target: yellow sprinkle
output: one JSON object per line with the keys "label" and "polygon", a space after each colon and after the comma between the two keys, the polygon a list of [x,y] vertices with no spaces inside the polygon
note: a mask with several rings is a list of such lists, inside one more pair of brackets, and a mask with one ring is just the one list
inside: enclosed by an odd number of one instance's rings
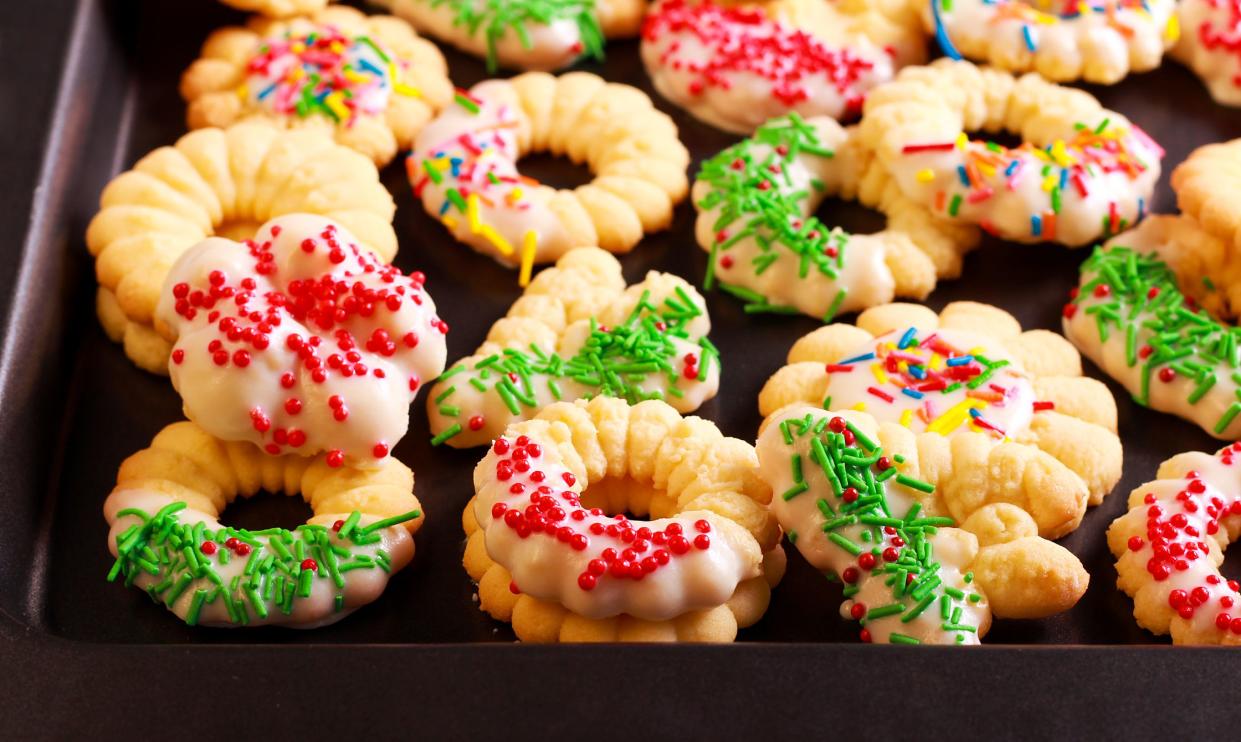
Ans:
{"label": "yellow sprinkle", "polygon": [[442,219],[442,223],[449,229],[454,231],[458,223],[456,218],[452,216],[444,216]]}
{"label": "yellow sprinkle", "polygon": [[871,369],[874,376],[878,383],[882,385],[887,383],[888,378],[883,368],[883,364],[879,363],[875,363],[871,365]]}
{"label": "yellow sprinkle", "polygon": [[956,142],[956,147],[960,150],[965,150],[967,146],[969,141],[967,135],[963,132],[958,135]]}
{"label": "yellow sprinkle", "polygon": [[901,425],[907,428],[910,428],[913,412],[913,410],[906,408],[902,413],[899,421]]}
{"label": "yellow sprinkle", "polygon": [[968,355],[976,356],[985,353],[986,349],[982,346],[976,346],[968,350]]}
{"label": "yellow sprinkle", "polygon": [[247,100],[249,96],[249,92],[248,85],[243,83],[237,87],[236,91],[237,97],[243,101]]}
{"label": "yellow sprinkle", "polygon": [[402,82],[395,82],[392,89],[399,94],[417,98],[421,98],[422,96],[420,89]]}
{"label": "yellow sprinkle", "polygon": [[1058,185],[1059,180],[1057,176],[1053,175],[1048,175],[1044,180],[1041,187],[1044,192],[1049,192]]}
{"label": "yellow sprinkle", "polygon": [[362,83],[366,82],[370,79],[368,76],[360,74],[350,69],[345,69],[343,72],[344,77],[349,81],[355,83]]}
{"label": "yellow sprinkle", "polygon": [[1165,38],[1172,42],[1179,40],[1181,32],[1178,16],[1174,12],[1169,19],[1165,29]]}
{"label": "yellow sprinkle", "polygon": [[350,119],[350,111],[343,103],[343,95],[339,92],[334,92],[325,99],[325,103],[340,119],[345,120]]}
{"label": "yellow sprinkle", "polygon": [[291,45],[291,51],[296,54],[300,54],[304,52],[306,48],[303,42],[296,42]]}
{"label": "yellow sprinkle", "polygon": [[523,287],[527,286],[530,281],[534,260],[537,248],[538,234],[533,230],[527,230],[523,236],[523,240],[520,271],[519,276],[519,285]]}
{"label": "yellow sprinkle", "polygon": [[340,54],[344,52],[344,47],[342,43],[338,41],[333,41],[329,47],[332,52],[336,54]]}
{"label": "yellow sprinkle", "polygon": [[986,406],[982,400],[967,398],[958,403],[930,423],[927,428],[928,432],[938,433],[942,435],[947,435],[953,431],[969,418],[969,409]]}
{"label": "yellow sprinkle", "polygon": [[523,196],[523,191],[519,186],[513,188],[505,197],[506,202],[510,205],[515,205]]}
{"label": "yellow sprinkle", "polygon": [[932,353],[931,357],[928,363],[928,367],[932,370],[941,370],[943,359],[938,353]]}
{"label": "yellow sprinkle", "polygon": [[996,168],[991,165],[983,163],[978,164],[979,169],[985,176],[989,177],[993,177],[996,173]]}
{"label": "yellow sprinkle", "polygon": [[305,74],[304,70],[299,67],[295,68],[292,68],[288,74],[289,81],[295,82],[299,81]]}
{"label": "yellow sprinkle", "polygon": [[930,168],[917,171],[916,177],[918,181],[923,183],[932,181],[934,178],[934,173]]}
{"label": "yellow sprinkle", "polygon": [[489,224],[482,224],[480,230],[480,234],[486,239],[504,256],[511,256],[514,251],[512,245]]}
{"label": "yellow sprinkle", "polygon": [[481,222],[479,214],[479,196],[475,193],[471,193],[467,198],[467,216],[471,233],[478,234],[481,230]]}
{"label": "yellow sprinkle", "polygon": [[859,402],[853,405],[851,409],[858,411],[865,411],[866,407],[865,402]]}

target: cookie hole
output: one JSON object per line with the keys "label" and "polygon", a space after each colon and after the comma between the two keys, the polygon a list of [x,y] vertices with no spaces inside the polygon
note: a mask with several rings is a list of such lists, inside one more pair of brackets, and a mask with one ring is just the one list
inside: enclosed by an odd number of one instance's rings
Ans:
{"label": "cookie hole", "polygon": [[215,228],[214,236],[220,237],[238,242],[253,238],[262,225],[258,222],[244,219],[237,219],[233,220],[226,220]]}
{"label": "cookie hole", "polygon": [[649,508],[652,498],[662,493],[648,484],[640,484],[627,477],[607,477],[592,484],[582,493],[581,500],[586,509],[599,508],[608,516],[624,515],[626,518],[643,520],[651,518]]}
{"label": "cookie hole", "polygon": [[239,497],[223,511],[220,520],[223,524],[236,528],[251,530],[259,530],[276,527],[292,530],[305,523],[313,516],[313,511],[301,496],[289,496],[262,491],[249,498]]}
{"label": "cookie hole", "polygon": [[834,198],[827,198],[819,206],[813,215],[829,228],[839,228],[848,234],[861,235],[875,234],[886,228],[886,218],[877,211],[866,208],[856,203]]}
{"label": "cookie hole", "polygon": [[537,152],[523,156],[519,164],[521,174],[554,188],[563,189],[571,189],[590,183],[595,177],[585,165],[572,163],[568,158],[556,156],[545,152]]}

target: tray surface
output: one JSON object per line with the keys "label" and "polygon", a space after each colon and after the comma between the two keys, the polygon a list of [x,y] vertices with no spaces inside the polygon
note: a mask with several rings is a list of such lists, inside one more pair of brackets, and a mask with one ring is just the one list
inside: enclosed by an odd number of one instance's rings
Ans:
{"label": "tray surface", "polygon": [[[839,590],[795,555],[763,621],[739,635],[741,646],[688,648],[497,648],[485,655],[449,644],[513,641],[512,630],[480,613],[461,563],[460,511],[471,494],[470,472],[482,452],[431,448],[422,396],[413,405],[410,432],[393,453],[417,472],[417,493],[428,515],[413,565],[393,579],[383,598],[336,625],[315,631],[191,629],[140,593],[103,581],[110,563],[100,507],[122,458],[145,446],[161,427],[180,418],[179,401],[167,379],[139,372],[105,336],[94,319],[92,265],[81,237],[106,180],[153,148],[173,142],[185,129],[175,83],[209,30],[242,17],[212,2],[72,3],[55,0],[36,10],[4,8],[1,31],[41,51],[50,66],[29,76],[0,72],[0,92],[21,96],[29,116],[5,123],[4,152],[14,175],[6,185],[6,257],[22,270],[0,277],[0,296],[10,305],[0,377],[3,497],[10,505],[0,556],[0,658],[18,671],[58,665],[72,678],[90,656],[118,670],[179,658],[200,668],[277,663],[253,677],[275,680],[292,669],[284,645],[315,645],[315,656],[347,668],[399,657],[424,665],[414,676],[427,683],[458,663],[468,673],[520,674],[523,661],[561,668],[588,661],[581,687],[601,687],[610,673],[643,673],[676,657],[677,697],[693,698],[729,683],[756,682],[769,689],[782,681],[773,666],[799,667],[798,686],[826,688],[852,662],[895,674],[912,665],[910,650],[856,647],[856,625],[838,618]],[[926,666],[972,673],[957,692],[997,690],[984,681],[1028,670],[1030,699],[1057,693],[1056,677],[1108,674],[1136,687],[1180,658],[1203,658],[1201,667],[1220,666],[1224,654],[1199,651],[1128,653],[1000,649],[999,644],[1075,645],[1159,643],[1133,623],[1131,601],[1117,590],[1104,532],[1132,488],[1152,477],[1159,462],[1180,450],[1212,450],[1219,445],[1191,424],[1138,407],[1110,380],[1119,405],[1126,476],[1103,505],[1089,512],[1079,530],[1061,542],[1079,556],[1093,577],[1089,592],[1071,612],[1043,621],[997,621],[981,651],[951,654],[931,649]],[[412,197],[399,160],[382,174],[397,202],[398,266],[422,271],[447,323],[450,360],[470,352],[519,293],[514,273],[452,241]],[[1143,127],[1168,150],[1153,212],[1175,211],[1167,173],[1196,146],[1241,136],[1241,116],[1212,102],[1199,80],[1170,61],[1158,71],[1090,92]],[[962,280],[943,283],[927,302],[933,309],[960,298],[998,304],[1013,313],[1026,328],[1058,329],[1060,307],[1088,251],[1045,246],[1019,247],[991,242],[967,258]],[[752,440],[758,428],[757,392],[797,338],[819,325],[806,317],[748,316],[733,298],[714,291],[705,295],[724,365],[721,395],[698,411],[733,436]],[[693,242],[693,209],[687,202],[678,208],[673,229],[648,238],[622,261],[629,282],[651,269],[671,271],[699,283],[707,257]],[[652,92],[633,41],[609,45],[606,63],[581,67],[639,87],[675,118],[696,165],[737,139],[691,119]],[[259,498],[229,509],[223,520],[239,526],[296,525],[309,512],[294,498]],[[585,181],[587,172],[545,156],[523,161],[523,170],[556,186]],[[862,232],[878,229],[878,216],[831,200],[817,211],[825,222]],[[465,88],[487,76],[480,61],[445,48],[454,84]],[[548,680],[547,692],[575,693],[575,683],[557,675]],[[911,709],[948,695],[943,688],[910,698]],[[8,703],[21,702],[31,690],[14,686],[0,691]],[[47,148],[38,192],[33,188],[41,144]],[[1085,717],[1090,711],[1080,698],[1059,700]],[[464,684],[458,679],[443,679],[443,697]],[[60,63],[66,86],[53,110]],[[719,677],[693,679],[694,668],[708,668]],[[794,732],[801,724],[790,717],[780,731]],[[85,722],[65,719],[62,732]],[[447,720],[449,706],[431,714]]]}

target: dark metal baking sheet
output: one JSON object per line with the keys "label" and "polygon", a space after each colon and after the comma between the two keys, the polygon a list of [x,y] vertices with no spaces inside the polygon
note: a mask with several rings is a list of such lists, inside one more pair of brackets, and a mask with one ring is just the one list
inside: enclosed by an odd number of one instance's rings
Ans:
{"label": "dark metal baking sheet", "polygon": [[[141,594],[103,581],[109,564],[101,508],[120,461],[181,415],[168,380],[138,372],[102,334],[93,315],[92,265],[81,237],[109,177],[183,132],[183,109],[175,83],[209,30],[241,16],[206,0],[122,2],[48,0],[0,6],[0,96],[10,112],[1,122],[3,156],[0,297],[7,308],[0,368],[0,620],[0,703],[15,714],[0,718],[0,731],[65,734],[120,730],[144,699],[159,699],[154,718],[170,719],[178,710],[219,697],[232,703],[221,712],[250,720],[246,733],[347,730],[351,724],[416,733],[421,721],[453,732],[528,735],[527,711],[566,731],[594,729],[609,738],[652,730],[731,734],[951,729],[991,730],[1004,737],[1024,730],[1113,736],[1094,707],[1100,697],[1130,716],[1153,709],[1134,700],[1167,682],[1179,698],[1203,693],[1237,671],[1230,652],[1125,646],[1160,642],[1134,625],[1129,599],[1117,591],[1103,533],[1131,488],[1151,477],[1159,461],[1178,451],[1216,445],[1194,426],[1135,406],[1116,385],[1125,458],[1125,480],[1064,544],[1078,554],[1092,574],[1091,588],[1076,609],[1047,621],[997,622],[983,649],[972,651],[857,646],[854,626],[837,618],[839,592],[795,555],[765,619],[727,647],[511,647],[512,631],[479,612],[461,562],[460,514],[479,452],[430,448],[421,397],[415,405],[410,433],[394,452],[417,472],[417,492],[428,514],[414,565],[394,578],[383,598],[337,625],[314,631],[188,629]],[[396,199],[401,268],[422,270],[449,326],[450,357],[469,352],[519,293],[513,273],[452,242],[411,196],[398,162],[383,174]],[[1166,173],[1196,145],[1241,136],[1241,116],[1215,105],[1192,74],[1169,62],[1163,69],[1093,93],[1147,129],[1169,151],[1154,210],[1174,210]],[[1085,251],[989,244],[967,259],[964,279],[943,284],[928,303],[934,308],[960,298],[995,303],[1013,312],[1026,327],[1057,327],[1061,303]],[[730,296],[709,294],[713,334],[724,360],[723,394],[699,411],[731,435],[752,439],[758,426],[756,393],[796,338],[818,325],[807,318],[747,316]],[[656,267],[698,280],[706,258],[692,241],[693,210],[683,203],[672,231],[650,237],[623,261],[628,280]],[[735,141],[657,99],[640,67],[634,42],[611,44],[602,75],[646,89],[676,120],[696,162]],[[230,509],[225,519],[243,526],[298,523],[307,513],[292,499],[267,498]],[[879,228],[875,215],[830,201],[818,211],[826,221],[862,231]],[[360,720],[347,704],[376,696],[420,701],[413,720],[402,707]],[[586,174],[546,157],[531,157],[527,171],[554,184],[574,184]],[[486,76],[480,61],[447,50],[454,82],[465,87]],[[1236,711],[1215,709],[1214,716],[1165,719],[1181,723],[1224,721]],[[619,708],[639,711],[627,726],[604,721]],[[288,713],[299,707],[320,708],[310,716]]]}

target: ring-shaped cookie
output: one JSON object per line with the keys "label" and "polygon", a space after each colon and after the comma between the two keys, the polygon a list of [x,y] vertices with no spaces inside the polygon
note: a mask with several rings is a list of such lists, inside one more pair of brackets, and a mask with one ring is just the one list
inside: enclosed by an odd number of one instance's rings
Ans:
{"label": "ring-shaped cookie", "polygon": [[[752,6],[720,6],[709,0],[664,0],[656,4],[643,21],[641,55],[651,80],[660,94],[703,121],[729,132],[749,134],[765,121],[794,112],[806,117],[823,116],[839,119],[859,115],[865,94],[874,86],[891,79],[899,62],[893,56],[892,49],[868,37],[866,27],[854,28],[848,22],[854,14],[874,12],[860,4],[821,3],[825,17],[805,28],[785,22],[785,2],[775,2]],[[915,27],[909,30],[921,42],[921,30]],[[921,62],[924,57],[920,52],[913,61]]]}
{"label": "ring-shaped cookie", "polygon": [[1180,35],[1176,0],[1111,0],[1097,4],[1086,2],[1065,4],[1066,12],[1047,12],[1052,3],[1040,3],[1042,9],[1022,0],[923,0],[925,26],[936,34],[944,53],[954,58],[966,57],[1016,74],[1033,71],[1054,82],[1083,81],[1111,85],[1131,74],[1158,68],[1165,51],[1175,43]]}
{"label": "ring-shaped cookie", "polygon": [[253,17],[246,27],[227,27],[213,32],[203,45],[201,56],[183,73],[179,91],[188,104],[188,128],[224,127],[246,119],[259,119],[281,128],[310,128],[323,130],[341,144],[361,152],[381,167],[412,144],[415,135],[453,95],[445,60],[435,45],[419,37],[406,22],[391,16],[368,16],[350,7],[331,6],[308,16],[281,20]]}
{"label": "ring-shaped cookie", "polygon": [[[532,71],[508,80],[487,80],[464,92],[419,134],[407,164],[410,180],[429,215],[441,221],[459,241],[503,264],[521,267],[521,284],[528,282],[532,264],[554,261],[572,248],[593,244],[616,254],[630,251],[645,234],[670,226],[673,206],[686,196],[689,156],[670,117],[654,109],[649,98],[638,89],[579,71],[558,76]],[[595,177],[591,183],[569,190],[556,190],[520,174],[516,162],[530,152],[546,152],[588,165]]]}
{"label": "ring-shaped cookie", "polygon": [[[1211,276],[1222,279],[1237,271],[1232,247],[1206,233],[1189,217],[1159,217],[1098,247],[1081,266],[1081,277],[1063,309],[1063,333],[1087,357],[1130,392],[1138,404],[1182,417],[1220,440],[1241,439],[1241,329],[1221,322],[1197,304],[1194,295],[1201,296],[1214,308],[1231,307],[1232,288],[1227,285],[1216,292]],[[1221,275],[1207,272],[1215,265],[1227,270]],[[1181,285],[1195,286],[1192,294],[1183,291]]]}
{"label": "ring-shaped cookie", "polygon": [[440,374],[445,364],[447,325],[440,318],[420,272],[407,275],[360,247],[348,230],[323,217],[295,213],[269,220],[245,243],[210,237],[184,253],[169,271],[155,315],[155,328],[174,343],[168,370],[187,417],[221,439],[250,442],[272,455],[325,453],[329,465],[369,466],[387,457],[408,429],[409,407],[423,382]]}
{"label": "ring-shaped cookie", "polygon": [[1128,511],[1112,523],[1108,531],[1108,544],[1117,561],[1118,587],[1134,599],[1134,618],[1141,627],[1156,634],[1170,634],[1174,645],[1241,645],[1241,584],[1220,574],[1225,550],[1241,533],[1241,444],[1234,443],[1213,454],[1195,451],[1178,454],[1160,464],[1155,480],[1136,487],[1129,496]]}
{"label": "ring-shaped cookie", "polygon": [[489,73],[501,67],[543,71],[551,71],[567,67],[585,56],[602,61],[606,39],[631,37],[637,34],[646,6],[645,0],[379,0],[395,14],[407,20],[421,31],[466,52],[485,59]]}
{"label": "ring-shaped cookie", "polygon": [[953,520],[932,478],[941,466],[954,471],[952,478],[982,490],[986,485],[956,451],[930,454],[942,444],[935,433],[916,434],[897,423],[878,423],[866,413],[851,411],[832,412],[811,404],[793,403],[765,420],[756,445],[763,478],[773,487],[772,510],[793,543],[810,564],[845,583],[840,616],[861,622],[860,639],[865,642],[916,644],[977,644],[990,627],[991,618],[1042,618],[1070,609],[1085,592],[1090,577],[1076,556],[1064,548],[1039,536],[1035,520],[1028,511],[1014,504],[988,502],[979,496],[966,517]]}
{"label": "ring-shaped cookie", "polygon": [[1060,335],[1040,329],[1022,332],[1017,320],[999,308],[971,302],[955,302],[938,314],[920,305],[892,304],[869,308],[858,317],[857,325],[835,324],[821,328],[800,339],[789,352],[788,365],[775,372],[759,394],[759,410],[766,417],[795,402],[827,409],[863,411],[883,424],[892,423],[919,435],[923,459],[954,462],[929,474],[948,513],[961,522],[983,503],[1011,503],[1031,514],[1041,536],[1055,539],[1077,528],[1088,505],[1098,505],[1120,478],[1123,454],[1116,432],[1117,413],[1114,399],[1102,383],[1082,376],[1079,354]]}
{"label": "ring-shaped cookie", "polygon": [[[874,89],[868,97],[860,127],[864,143],[873,149],[905,194],[943,219],[977,224],[993,235],[1016,242],[1056,242],[1073,248],[1122,232],[1142,219],[1159,176],[1163,149],[1121,114],[1103,108],[1094,97],[1083,91],[1055,85],[1032,73],[1021,77],[964,62],[942,59],[928,66],[903,69],[892,82]],[[968,131],[1009,132],[1025,140],[1016,149],[966,136]]]}
{"label": "ring-shaped cookie", "polygon": [[492,326],[484,343],[471,355],[452,365],[429,391],[427,407],[433,443],[462,448],[488,444],[512,424],[531,417],[548,404],[605,395],[622,398],[633,404],[648,399],[661,399],[683,414],[694,410],[718,393],[721,369],[719,353],[707,337],[711,327],[705,301],[689,283],[672,274],[650,271],[642,281],[626,287],[619,262],[608,252],[591,247],[569,251],[552,267],[538,273],[506,315]]}
{"label": "ring-shaped cookie", "polygon": [[[933,217],[928,210],[905,197],[852,132],[825,117],[804,120],[795,113],[761,126],[752,138],[736,144],[704,162],[693,189],[693,202],[698,211],[695,233],[700,247],[710,253],[704,286],[709,289],[716,284],[747,302],[746,312],[800,312],[827,322],[837,315],[891,301],[896,296],[925,299],[940,277],[959,276],[962,256],[978,243],[978,229],[967,225],[953,225]],[[873,235],[852,235],[824,224],[813,215],[820,202],[830,196],[856,200],[885,214],[888,228]]]}
{"label": "ring-shaped cookie", "polygon": [[[539,642],[624,641],[733,641],[738,630],[759,621],[785,566],[779,530],[766,507],[772,491],[757,477],[757,458],[750,444],[723,436],[712,423],[695,417],[683,418],[667,404],[652,399],[632,406],[616,398],[598,397],[591,400],[549,405],[532,419],[510,426],[475,469],[475,494],[464,511],[463,522],[468,538],[463,564],[477,583],[481,608],[497,620],[510,621],[519,640]],[[624,513],[653,518],[649,521],[629,520]]]}
{"label": "ring-shaped cookie", "polygon": [[[189,421],[169,425],[153,438],[151,446],[128,457],[118,470],[117,485],[104,503],[104,514],[110,526],[108,545],[117,560],[108,577],[142,589],[190,625],[241,626],[277,624],[309,629],[330,624],[380,597],[391,574],[408,565],[414,554],[413,534],[423,525],[421,507],[413,492],[413,472],[390,457],[375,469],[331,468],[323,460],[291,454],[274,458],[250,443],[221,441]],[[219,514],[238,497],[248,498],[262,492],[301,495],[315,512],[307,524],[292,531],[280,528],[251,531],[222,526]]]}
{"label": "ring-shaped cookie", "polygon": [[209,236],[249,240],[262,223],[278,215],[300,212],[323,215],[347,228],[361,243],[387,262],[396,254],[397,242],[391,223],[396,207],[371,160],[315,131],[283,131],[253,121],[223,129],[205,128],[184,135],[176,144],[154,150],[108,184],[101,196],[101,210],[89,224],[85,241],[96,261],[97,313],[109,338],[124,345],[125,354],[144,370],[165,375],[171,346],[152,326],[154,311],[169,269],[183,252]]}
{"label": "ring-shaped cookie", "polygon": [[1241,3],[1237,0],[1179,0],[1177,8],[1181,30],[1180,39],[1172,51],[1172,56],[1187,66],[1201,78],[1215,101],[1227,106],[1241,106],[1241,38],[1237,30],[1241,20]]}
{"label": "ring-shaped cookie", "polygon": [[1241,252],[1241,198],[1237,198],[1241,188],[1241,138],[1230,141],[1206,145],[1198,148],[1172,171],[1171,183],[1177,197],[1177,204],[1185,216],[1191,218],[1207,232],[1222,240],[1234,252]]}

